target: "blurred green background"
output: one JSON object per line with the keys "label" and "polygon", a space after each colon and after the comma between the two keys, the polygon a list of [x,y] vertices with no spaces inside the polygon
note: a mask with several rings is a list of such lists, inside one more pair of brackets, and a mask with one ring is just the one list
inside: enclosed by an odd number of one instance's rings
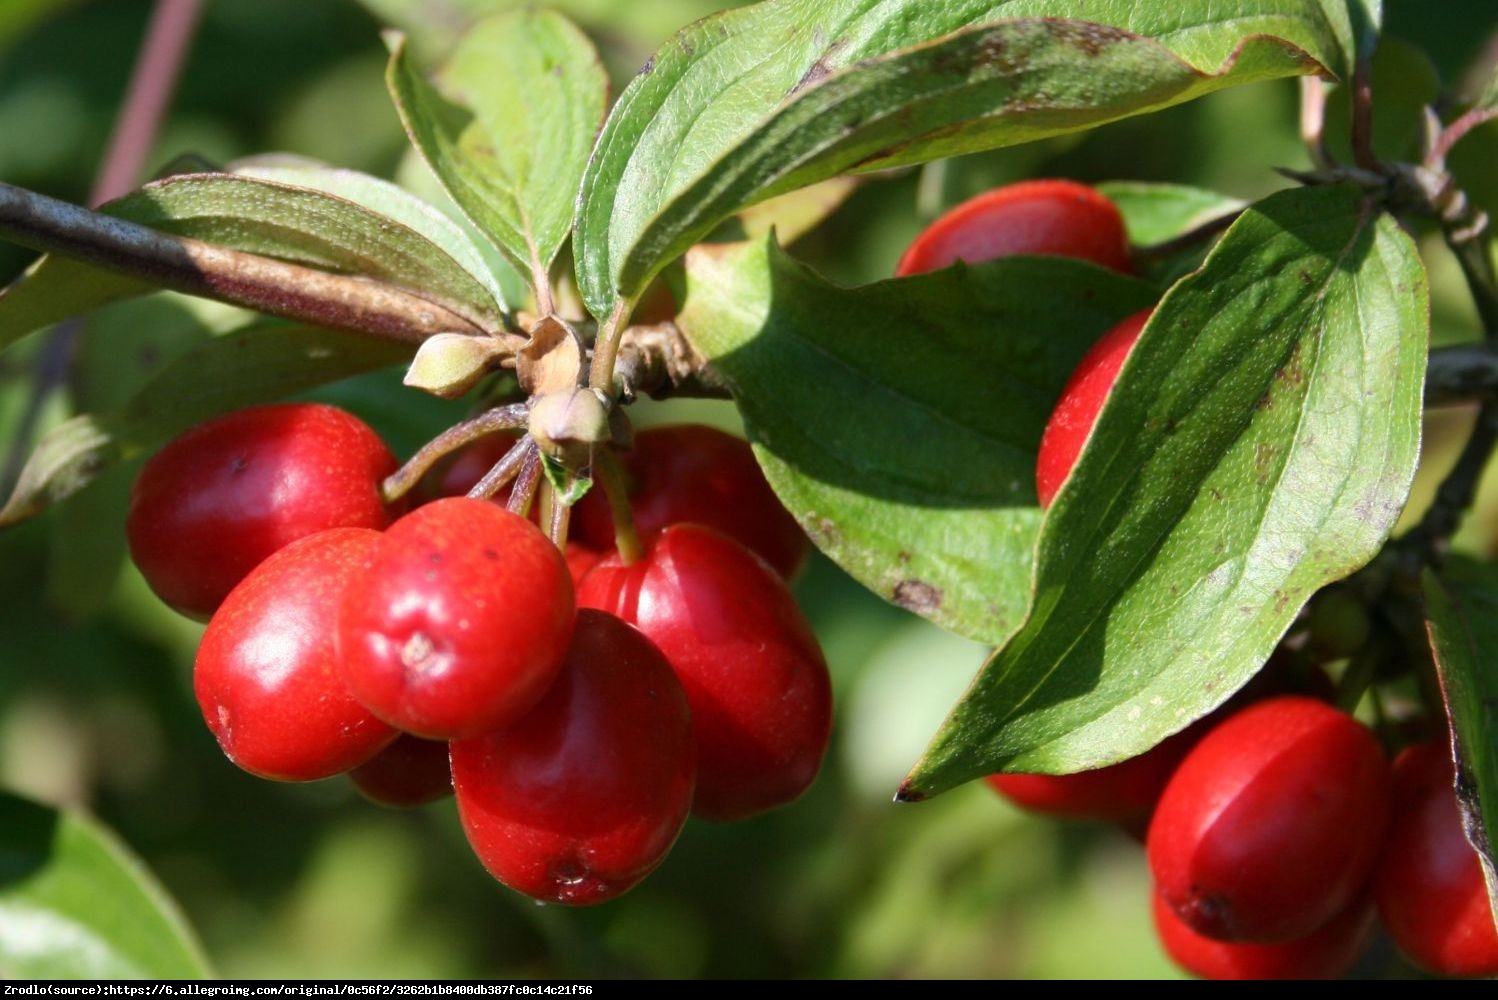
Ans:
{"label": "blurred green background", "polygon": [[[128,469],[0,541],[0,787],[93,812],[122,835],[179,902],[224,976],[311,977],[1122,977],[1175,975],[1152,935],[1142,850],[1119,831],[1026,818],[977,785],[917,806],[891,805],[893,789],[981,662],[985,651],[878,601],[824,560],[815,560],[797,588],[832,663],[838,705],[833,747],[822,776],[805,799],[773,815],[731,827],[692,822],[661,869],[625,899],[585,912],[538,906],[494,883],[466,847],[450,802],[403,814],[365,804],[342,779],[295,787],[262,782],[237,771],[218,751],[191,698],[190,669],[200,628],[161,607],[122,557]],[[425,56],[436,57],[472,10],[505,6],[492,0],[210,0],[152,165],[191,151],[215,161],[280,149],[424,186],[384,92],[381,22],[410,28]],[[936,211],[994,185],[1027,176],[1183,181],[1251,199],[1287,184],[1270,168],[1308,166],[1297,134],[1294,84],[1242,87],[1168,112],[1078,136],[950,162],[869,182],[793,251],[841,282],[887,277],[904,246]],[[79,202],[87,198],[151,5],[145,0],[0,0],[0,180]],[[1384,155],[1407,153],[1419,104],[1457,85],[1494,35],[1492,0],[1390,1],[1389,30],[1424,49],[1432,64],[1404,48],[1386,52],[1375,89],[1383,108],[1377,134]],[[81,406],[116,400],[204,329],[232,322],[232,310],[162,295],[100,312],[80,347],[68,400],[51,402],[43,427]],[[673,29],[722,5],[696,0],[560,2],[594,37],[619,85]],[[315,395],[359,412],[406,455],[463,412],[401,388],[395,372],[336,385]],[[1477,325],[1454,265],[1427,233],[1439,343],[1475,337]],[[1498,127],[1487,126],[1462,145],[1452,164],[1475,198],[1498,214]],[[11,441],[28,395],[37,337],[0,358],[0,441]],[[1432,416],[1417,508],[1471,415],[1458,410]],[[734,427],[727,403],[648,405],[640,421],[699,419]],[[1498,489],[1488,488],[1462,544],[1492,552]],[[0,283],[19,273],[33,255],[0,242]],[[1404,974],[1384,946],[1362,968],[1369,975]]]}

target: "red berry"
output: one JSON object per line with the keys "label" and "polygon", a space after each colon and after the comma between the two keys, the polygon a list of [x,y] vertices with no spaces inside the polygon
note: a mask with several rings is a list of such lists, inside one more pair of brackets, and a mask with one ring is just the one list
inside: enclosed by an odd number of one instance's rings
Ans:
{"label": "red berry", "polygon": [[[644,540],[672,524],[687,522],[707,525],[745,546],[767,561],[783,578],[791,578],[804,562],[809,547],[804,533],[776,497],[754,457],[750,446],[742,439],[702,424],[650,428],[637,434],[632,449],[620,456],[629,482],[628,492],[637,531]],[[594,549],[614,549],[613,520],[602,488],[595,488],[574,508],[573,525],[578,538]]]}
{"label": "red berry", "polygon": [[1179,918],[1157,893],[1152,904],[1157,932],[1167,952],[1180,967],[1202,978],[1214,980],[1328,980],[1342,977],[1354,966],[1372,934],[1374,910],[1364,897],[1305,937],[1278,943],[1239,943],[1219,941],[1199,934]]}
{"label": "red berry", "polygon": [[1133,314],[1110,329],[1086,354],[1071,375],[1044,430],[1037,455],[1036,484],[1040,507],[1047,508],[1070,473],[1086,441],[1128,355],[1152,312],[1152,307]]}
{"label": "red berry", "polygon": [[448,744],[442,741],[428,740],[402,733],[395,741],[366,762],[349,772],[350,780],[365,797],[377,804],[396,807],[413,807],[437,800],[453,793]]}
{"label": "red berry", "polygon": [[483,865],[501,882],[538,900],[578,905],[600,903],[629,890],[657,866],[669,850],[687,818],[693,790],[692,720],[684,692],[662,655],[643,635],[611,615],[582,609],[562,671],[542,701],[518,723],[504,730],[452,743],[451,756],[457,803],[465,833]]}
{"label": "red berry", "polygon": [[194,671],[194,690],[205,720],[229,759],[252,774],[279,780],[305,781],[341,773],[369,759],[397,735],[351,696],[337,671],[334,635],[336,608],[349,581],[362,567],[381,537],[374,530],[346,528],[330,530],[299,540],[271,556],[234,589],[211,620],[199,648]]}
{"label": "red berry", "polygon": [[1129,823],[1147,819],[1178,764],[1200,736],[1200,730],[1194,726],[1169,738],[1143,754],[1103,768],[1063,775],[1019,774],[994,774],[985,779],[993,789],[1017,805],[1042,814],[1072,819]]}
{"label": "red berry", "polygon": [[1000,187],[955,206],[928,226],[907,249],[896,270],[898,277],[937,270],[961,260],[974,263],[1018,255],[1056,255],[1088,260],[1124,273],[1132,272],[1125,224],[1116,206],[1107,197],[1088,186],[1065,180],[1035,180]]}
{"label": "red berry", "polygon": [[1180,918],[1199,933],[1219,940],[1273,942],[1305,937],[1351,903],[1370,874],[1387,825],[1390,808],[1389,768],[1374,735],[1350,716],[1310,697],[1284,696],[1251,705],[1217,725],[1187,754],[1161,796],[1148,832],[1147,855],[1159,892]]}
{"label": "red berry", "polygon": [[738,820],[786,803],[800,795],[816,777],[830,737],[832,710],[830,679],[819,645],[785,585],[769,566],[736,542],[699,525],[682,524],[662,531],[642,559],[626,567],[616,554],[598,565],[579,586],[579,605],[605,610],[635,625],[661,650],[681,681],[691,705],[697,733],[697,789],[693,812],[711,820]]}
{"label": "red berry", "polygon": [[1394,818],[1375,874],[1375,891],[1382,921],[1397,946],[1418,965],[1441,976],[1498,976],[1498,932],[1489,902],[1478,855],[1466,839],[1455,792],[1455,774],[1448,744],[1436,742],[1409,747],[1397,757],[1393,766]]}
{"label": "red berry", "polygon": [[575,586],[580,585],[583,578],[605,557],[605,553],[600,552],[577,542],[569,541],[566,546],[565,553],[565,559],[572,579]]}
{"label": "red berry", "polygon": [[297,539],[335,527],[384,528],[389,520],[378,491],[382,479],[397,468],[392,454],[371,428],[346,412],[321,404],[280,404],[240,410],[195,427],[167,444],[145,465],[134,486],[126,525],[132,557],[154,591],[169,605],[196,618],[210,615],[238,582],[269,555]]}
{"label": "red berry", "polygon": [[345,593],[337,631],[345,678],[354,694],[380,717],[407,732],[439,740],[471,736],[511,724],[535,704],[550,684],[566,650],[574,612],[573,585],[562,555],[533,524],[494,504],[465,498],[447,498],[424,505],[396,522],[382,537],[367,570],[355,577]]}

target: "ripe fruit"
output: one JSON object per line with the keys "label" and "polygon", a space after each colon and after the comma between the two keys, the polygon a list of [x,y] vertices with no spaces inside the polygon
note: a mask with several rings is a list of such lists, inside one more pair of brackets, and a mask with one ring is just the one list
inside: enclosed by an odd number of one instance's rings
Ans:
{"label": "ripe fruit", "polygon": [[1178,764],[1199,737],[1201,731],[1193,726],[1140,755],[1103,768],[1064,775],[1020,774],[993,774],[985,779],[994,790],[1021,807],[1043,814],[1072,819],[1131,823],[1147,819]]}
{"label": "ripe fruit", "polygon": [[1261,980],[1302,979],[1325,980],[1340,978],[1353,967],[1372,933],[1375,911],[1364,897],[1305,937],[1285,942],[1264,944],[1224,942],[1200,935],[1178,917],[1157,893],[1152,900],[1156,930],[1167,952],[1180,967],[1196,975],[1211,980]]}
{"label": "ripe fruit", "polygon": [[690,702],[697,735],[697,789],[693,812],[711,820],[738,820],[789,802],[805,791],[817,774],[830,737],[832,704],[828,671],[819,646],[785,585],[764,562],[736,542],[699,525],[681,524],[662,531],[641,560],[626,566],[616,554],[598,565],[584,579],[578,594],[579,605],[603,609],[635,625],[660,649],[680,679]]}
{"label": "ripe fruit", "polygon": [[452,743],[452,769],[459,813],[468,840],[486,868],[501,882],[538,900],[578,905],[601,903],[628,890],[658,866],[686,821],[693,789],[692,721],[685,694],[660,652],[641,634],[613,616],[592,610],[581,610],[565,662],[554,684],[533,710],[508,729]]}
{"label": "ripe fruit", "polygon": [[338,628],[341,663],[349,688],[373,712],[404,731],[438,740],[472,736],[513,723],[537,702],[551,682],[567,648],[574,610],[572,581],[562,555],[532,523],[490,502],[448,497],[425,505],[397,521],[383,536],[366,569],[352,580],[344,595]]}
{"label": "ripe fruit", "polygon": [[1015,255],[1058,255],[1088,260],[1124,273],[1132,273],[1125,225],[1117,207],[1105,196],[1090,187],[1067,180],[1042,179],[1003,186],[959,204],[930,224],[907,249],[895,270],[898,277],[936,270],[960,260],[975,263]]}
{"label": "ripe fruit", "polygon": [[169,443],[145,465],[134,486],[126,525],[132,557],[157,596],[184,614],[207,618],[238,582],[267,557],[296,539],[335,527],[384,528],[389,520],[379,494],[380,481],[397,467],[392,453],[369,427],[345,411],[321,404],[280,404],[240,410],[195,427]]}
{"label": "ripe fruit", "polygon": [[1440,741],[1407,747],[1393,764],[1394,816],[1375,876],[1375,892],[1382,921],[1400,950],[1425,969],[1446,976],[1498,976],[1498,932],[1489,903],[1478,856],[1465,837],[1454,787],[1455,777],[1449,747]]}
{"label": "ripe fruit", "polygon": [[1040,507],[1047,508],[1070,473],[1124,362],[1152,312],[1152,307],[1133,314],[1110,329],[1086,354],[1071,375],[1044,430],[1037,455],[1036,484]]}
{"label": "ripe fruit", "polygon": [[1301,696],[1271,698],[1236,713],[1207,734],[1183,760],[1159,801],[1148,832],[1147,854],[1159,893],[1179,917],[1199,933],[1219,940],[1273,942],[1305,937],[1352,903],[1370,873],[1387,825],[1390,808],[1389,768],[1374,735],[1351,717],[1319,701]]}
{"label": "ripe fruit", "polygon": [[362,795],[378,804],[396,807],[415,807],[453,794],[448,744],[442,741],[428,740],[402,733],[396,740],[369,760],[350,771],[349,778]]}
{"label": "ripe fruit", "polygon": [[[791,578],[804,562],[808,544],[803,532],[772,491],[746,441],[705,425],[679,425],[646,429],[636,436],[633,448],[620,456],[628,481],[628,492],[636,528],[643,540],[672,524],[688,522],[706,525],[741,543],[769,563],[784,578]],[[614,549],[613,520],[602,489],[594,489],[574,508],[573,525],[577,538],[594,549]]]}
{"label": "ripe fruit", "polygon": [[252,774],[279,780],[306,781],[341,773],[367,760],[395,738],[396,733],[355,700],[342,681],[335,663],[334,618],[342,592],[381,538],[374,530],[346,528],[327,531],[296,541],[261,564],[234,589],[211,620],[197,653],[193,686],[205,720],[229,759]]}

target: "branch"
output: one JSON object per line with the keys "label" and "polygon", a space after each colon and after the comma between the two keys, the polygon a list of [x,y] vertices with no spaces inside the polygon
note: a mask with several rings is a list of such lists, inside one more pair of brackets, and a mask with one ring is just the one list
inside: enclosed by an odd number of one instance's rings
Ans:
{"label": "branch", "polygon": [[669,323],[626,327],[621,336],[614,368],[615,381],[620,384],[626,401],[641,393],[660,400],[669,396],[726,399],[732,398],[729,386],[692,347],[675,324]]}
{"label": "branch", "polygon": [[279,317],[411,343],[440,332],[485,333],[482,326],[455,309],[402,288],[364,278],[337,275],[188,238],[170,235],[0,182],[0,236],[40,251],[81,259],[89,264],[173,290],[226,302]]}
{"label": "branch", "polygon": [[1434,349],[1429,353],[1425,391],[1426,406],[1443,406],[1475,401],[1498,394],[1498,353],[1486,346],[1463,345]]}

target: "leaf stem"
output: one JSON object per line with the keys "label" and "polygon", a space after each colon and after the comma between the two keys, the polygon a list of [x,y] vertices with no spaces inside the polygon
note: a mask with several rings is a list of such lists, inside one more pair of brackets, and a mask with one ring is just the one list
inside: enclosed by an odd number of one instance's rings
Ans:
{"label": "leaf stem", "polygon": [[1356,60],[1352,88],[1351,142],[1355,164],[1366,170],[1378,173],[1380,165],[1372,145],[1372,99],[1371,60],[1369,56],[1363,55]]}
{"label": "leaf stem", "polygon": [[609,448],[600,448],[594,454],[594,471],[605,492],[613,519],[616,547],[624,564],[628,565],[637,561],[645,554],[634,522],[623,469],[614,453]]}
{"label": "leaf stem", "polygon": [[394,502],[409,492],[430,469],[445,456],[480,438],[498,431],[524,427],[527,419],[527,409],[523,402],[491,409],[475,417],[457,424],[438,435],[420,449],[397,471],[385,479],[382,485],[382,496],[386,503]]}
{"label": "leaf stem", "polygon": [[613,374],[624,322],[631,308],[631,303],[625,299],[619,299],[607,320],[600,326],[594,345],[588,385],[611,399],[614,395]]}
{"label": "leaf stem", "polygon": [[1434,142],[1426,160],[1427,166],[1434,166],[1443,163],[1453,147],[1474,128],[1488,121],[1498,119],[1498,106],[1487,108],[1474,108],[1461,115],[1444,128]]}
{"label": "leaf stem", "polygon": [[1330,169],[1334,164],[1326,146],[1324,128],[1326,101],[1325,83],[1319,76],[1301,77],[1300,131],[1302,139],[1307,148],[1313,165],[1320,170]]}
{"label": "leaf stem", "polygon": [[452,307],[397,286],[364,278],[339,275],[169,234],[0,182],[0,236],[37,250],[76,258],[105,269],[180,292],[213,299],[313,325],[365,334],[415,344],[438,332],[485,333],[482,325]]}
{"label": "leaf stem", "polygon": [[1209,240],[1226,230],[1241,216],[1243,208],[1211,219],[1175,237],[1164,241],[1134,248],[1131,255],[1136,263],[1145,263],[1165,259]]}

